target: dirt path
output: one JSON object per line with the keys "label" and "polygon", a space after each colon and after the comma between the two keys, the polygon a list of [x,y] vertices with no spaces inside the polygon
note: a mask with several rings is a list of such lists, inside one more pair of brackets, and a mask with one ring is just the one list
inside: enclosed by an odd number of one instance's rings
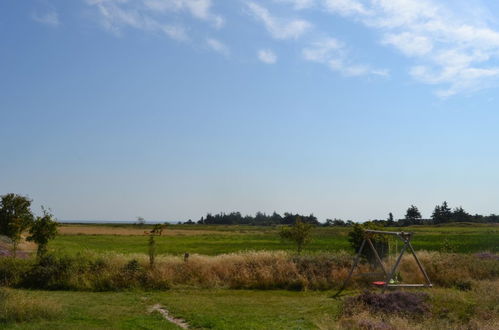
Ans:
{"label": "dirt path", "polygon": [[159,304],[157,304],[153,306],[149,309],[150,314],[151,313],[156,311],[158,312],[167,320],[172,323],[173,323],[183,329],[189,329],[189,325],[188,324],[185,320],[171,316],[168,311]]}

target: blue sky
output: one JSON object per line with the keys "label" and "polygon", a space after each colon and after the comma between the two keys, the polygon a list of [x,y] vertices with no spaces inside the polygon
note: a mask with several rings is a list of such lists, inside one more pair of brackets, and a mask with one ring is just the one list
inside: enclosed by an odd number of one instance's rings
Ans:
{"label": "blue sky", "polygon": [[285,212],[313,213],[321,219],[336,218],[363,220],[386,217],[389,211],[402,218],[408,205],[416,204],[427,217],[437,203],[447,200],[451,206],[461,206],[473,213],[499,213],[499,110],[499,3],[490,1],[388,0],[269,0],[265,1],[167,0],[1,0],[0,13],[0,194],[14,192],[30,196],[36,204],[50,207],[59,219],[159,219],[178,220],[197,219],[207,212]]}

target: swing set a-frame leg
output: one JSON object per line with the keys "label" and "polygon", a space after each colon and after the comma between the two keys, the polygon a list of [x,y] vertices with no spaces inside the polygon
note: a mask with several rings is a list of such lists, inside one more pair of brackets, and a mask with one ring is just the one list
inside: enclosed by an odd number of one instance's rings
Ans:
{"label": "swing set a-frame leg", "polygon": [[352,275],[360,260],[360,258],[366,242],[366,240],[365,238],[362,242],[358,252],[347,277],[344,282],[342,286],[334,296],[334,297],[338,297],[341,292],[345,289],[349,282]]}
{"label": "swing set a-frame leg", "polygon": [[412,245],[409,240],[408,245],[410,250],[415,259],[418,266],[420,270],[424,276],[428,287],[432,287],[432,284],[425,270],[416,254]]}
{"label": "swing set a-frame leg", "polygon": [[395,264],[392,268],[389,274],[387,275],[385,283],[383,286],[382,293],[384,293],[390,281],[395,273],[396,269],[397,269],[399,264],[408,245],[408,242],[405,242],[400,254],[397,259]]}

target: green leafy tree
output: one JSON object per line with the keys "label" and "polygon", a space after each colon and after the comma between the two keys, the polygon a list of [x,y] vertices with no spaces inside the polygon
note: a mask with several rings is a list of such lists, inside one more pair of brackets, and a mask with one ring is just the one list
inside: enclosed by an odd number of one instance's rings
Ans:
{"label": "green leafy tree", "polygon": [[282,227],[280,233],[280,237],[285,240],[288,240],[296,244],[297,252],[300,253],[305,245],[310,242],[311,238],[311,233],[314,226],[310,223],[306,223],[301,220],[301,218],[297,218],[295,223],[293,225]]}
{"label": "green leafy tree", "polygon": [[35,242],[38,246],[37,251],[37,256],[40,257],[44,255],[47,251],[48,242],[56,237],[58,224],[51,213],[46,210],[42,207],[43,213],[43,217],[37,217],[35,221],[32,224],[29,230],[30,236],[28,236],[26,240]]}
{"label": "green leafy tree", "polygon": [[12,193],[1,196],[0,207],[0,234],[8,237],[12,240],[13,246],[13,253],[15,258],[17,252],[17,248],[22,236],[22,233],[30,227],[33,222],[34,218],[30,208],[32,202],[29,198]]}

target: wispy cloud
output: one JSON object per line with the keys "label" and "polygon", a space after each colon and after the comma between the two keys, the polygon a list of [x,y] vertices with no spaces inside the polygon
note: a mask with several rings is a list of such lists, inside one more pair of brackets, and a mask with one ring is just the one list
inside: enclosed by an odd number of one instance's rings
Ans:
{"label": "wispy cloud", "polygon": [[186,31],[186,27],[178,23],[173,23],[175,20],[172,14],[187,13],[196,19],[207,22],[217,29],[222,27],[224,23],[224,19],[219,15],[214,14],[211,9],[212,5],[211,0],[86,0],[87,4],[97,8],[102,25],[108,30],[119,35],[124,28],[132,28],[146,31],[163,33],[173,39],[180,40],[187,40],[188,36]]}
{"label": "wispy cloud", "polygon": [[220,41],[216,39],[212,38],[208,38],[207,37],[206,42],[209,48],[216,52],[221,54],[225,56],[229,56],[230,55],[230,51],[229,47]]}
{"label": "wispy cloud", "polygon": [[59,17],[57,12],[55,10],[51,9],[52,10],[41,13],[39,12],[34,12],[31,14],[31,18],[35,21],[42,24],[53,27],[56,27],[60,25]]}
{"label": "wispy cloud", "polygon": [[343,15],[350,15],[354,14],[365,15],[371,15],[372,13],[364,4],[356,0],[322,0],[321,3],[324,8],[329,11],[333,12],[337,12]]}
{"label": "wispy cloud", "polygon": [[277,61],[277,56],[272,50],[268,49],[262,49],[258,51],[257,55],[259,60],[264,63],[269,64],[275,64]]}
{"label": "wispy cloud", "polygon": [[347,49],[341,42],[333,38],[327,38],[312,43],[301,51],[305,60],[311,61],[327,65],[332,70],[347,76],[377,75],[382,76],[388,76],[388,71],[381,69],[373,69],[368,65],[355,63],[349,58]]}
{"label": "wispy cloud", "polygon": [[[387,76],[389,71],[382,69],[375,69],[366,64],[355,63],[350,57],[344,44],[333,38],[322,38],[318,41],[310,42],[310,39],[315,37],[309,35],[305,38],[301,38],[300,43],[308,45],[302,49],[302,55],[305,60],[319,63],[327,65],[331,70],[350,77],[355,76],[372,75]],[[264,24],[269,33],[276,39],[297,39],[312,30],[312,24],[306,20],[298,18],[287,18],[277,17],[271,14],[268,9],[254,2],[247,2],[247,6],[254,17]],[[290,5],[296,10],[308,9],[320,6],[326,7],[329,10],[336,10],[345,14],[356,13],[368,14],[368,10],[364,7],[348,0],[275,0],[273,2]],[[266,63],[272,63],[275,61],[272,55],[261,50],[258,54],[259,59]],[[315,29],[315,35],[325,34]]]}
{"label": "wispy cloud", "polygon": [[434,0],[317,0],[307,8],[314,6],[322,8],[331,13],[340,15],[354,20],[381,32],[381,44],[391,46],[415,62],[413,66],[407,70],[413,78],[423,83],[441,86],[436,92],[439,97],[447,97],[460,93],[475,91],[489,86],[494,81],[499,79],[499,68],[493,61],[499,59],[499,31],[488,26],[486,17],[477,20],[476,15],[480,15],[480,11],[475,11],[471,14],[456,11],[442,2]]}
{"label": "wispy cloud", "polygon": [[259,21],[263,23],[266,28],[273,38],[278,39],[296,39],[300,37],[312,28],[312,24],[305,20],[301,19],[287,19],[274,16],[270,13],[268,9],[254,2],[248,2],[247,6],[252,15]]}
{"label": "wispy cloud", "polygon": [[211,22],[215,27],[219,28],[223,26],[224,20],[222,16],[212,13],[211,9],[212,7],[212,0],[144,0],[145,6],[150,9],[159,12],[176,12],[187,11],[194,17],[206,21]]}
{"label": "wispy cloud", "polygon": [[316,0],[274,0],[274,2],[281,3],[291,4],[295,10],[300,10],[313,7],[315,4]]}

